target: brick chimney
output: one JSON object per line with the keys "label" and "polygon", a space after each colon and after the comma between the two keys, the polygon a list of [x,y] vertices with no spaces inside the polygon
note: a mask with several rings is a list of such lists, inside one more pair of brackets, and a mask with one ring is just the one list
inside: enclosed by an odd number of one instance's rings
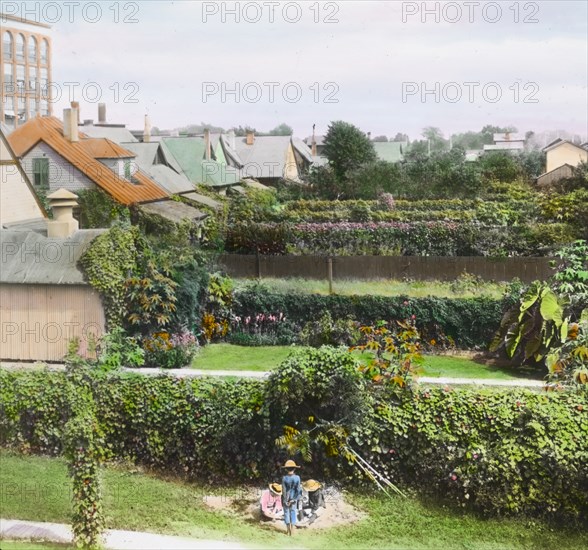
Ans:
{"label": "brick chimney", "polygon": [[73,218],[73,210],[78,204],[76,195],[61,187],[59,190],[47,196],[53,213],[53,219],[47,221],[47,232],[49,238],[68,238],[79,229],[79,222]]}
{"label": "brick chimney", "polygon": [[98,106],[98,123],[101,124],[105,124],[106,122],[106,104],[104,103],[99,103]]}
{"label": "brick chimney", "polygon": [[249,146],[253,145],[255,140],[254,132],[252,131],[247,131],[246,138],[246,144]]}
{"label": "brick chimney", "polygon": [[143,143],[149,143],[151,140],[151,126],[149,118],[149,117],[146,113],[144,123]]}
{"label": "brick chimney", "polygon": [[78,113],[77,109],[68,108],[63,110],[63,134],[66,139],[71,142],[74,143],[79,141],[78,128]]}
{"label": "brick chimney", "polygon": [[210,131],[208,128],[204,129],[205,153],[205,160],[211,160],[211,148]]}

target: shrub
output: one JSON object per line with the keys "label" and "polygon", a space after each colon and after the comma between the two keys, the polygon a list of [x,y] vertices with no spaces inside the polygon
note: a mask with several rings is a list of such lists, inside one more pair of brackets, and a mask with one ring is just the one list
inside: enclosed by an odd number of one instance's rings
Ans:
{"label": "shrub", "polygon": [[360,337],[359,324],[351,318],[341,319],[334,321],[329,311],[325,311],[320,318],[311,320],[306,323],[300,334],[300,341],[303,345],[315,347],[319,347],[324,345],[343,346],[353,346]]}
{"label": "shrub", "polygon": [[234,297],[233,314],[243,318],[261,313],[282,312],[300,331],[306,323],[318,319],[327,311],[334,320],[351,318],[363,325],[372,325],[381,320],[392,321],[408,319],[414,315],[416,327],[425,341],[435,340],[439,342],[446,341],[449,336],[457,346],[462,348],[485,347],[492,338],[499,326],[504,310],[514,303],[514,297],[506,298],[502,301],[486,297],[452,299],[430,297],[424,298],[365,296],[286,294],[258,290],[253,287],[236,292]]}
{"label": "shrub", "polygon": [[[285,361],[266,381],[242,380],[179,379],[167,376],[152,377],[117,373],[90,380],[97,424],[108,458],[126,459],[171,473],[217,481],[248,482],[277,475],[284,454],[273,442],[284,433],[284,426],[294,427],[301,435],[311,430],[340,436],[331,443],[309,437],[312,462],[305,470],[309,475],[348,480],[355,474],[336,452],[347,431],[347,442],[390,480],[488,515],[528,514],[584,524],[588,519],[588,422],[588,395],[577,393],[537,393],[517,389],[505,391],[414,388],[410,391],[369,392],[353,356],[340,348],[302,349]],[[64,428],[70,417],[72,393],[64,391],[66,374],[47,371],[0,371],[0,446],[53,455],[63,452]]]}
{"label": "shrub", "polygon": [[143,340],[143,346],[145,350],[145,366],[154,368],[175,369],[184,367],[190,364],[200,348],[195,336],[186,329],[177,333],[172,334],[165,332],[155,334]]}

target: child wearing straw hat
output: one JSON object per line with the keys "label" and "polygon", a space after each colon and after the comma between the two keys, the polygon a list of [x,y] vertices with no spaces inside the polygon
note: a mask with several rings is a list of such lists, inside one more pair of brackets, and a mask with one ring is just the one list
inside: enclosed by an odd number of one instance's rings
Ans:
{"label": "child wearing straw hat", "polygon": [[260,503],[262,516],[267,519],[275,520],[282,519],[284,512],[282,506],[282,502],[281,498],[282,492],[282,486],[277,483],[272,483],[263,491],[261,495]]}
{"label": "child wearing straw hat", "polygon": [[285,464],[286,474],[282,480],[282,504],[284,511],[284,519],[287,529],[287,534],[291,537],[293,526],[296,525],[298,509],[298,502],[302,494],[301,481],[300,477],[296,474],[296,470],[300,467],[292,460],[288,460]]}
{"label": "child wearing straw hat", "polygon": [[322,484],[314,479],[310,479],[302,483],[302,487],[308,497],[303,499],[303,521],[308,525],[312,524],[321,514],[326,507],[323,491]]}

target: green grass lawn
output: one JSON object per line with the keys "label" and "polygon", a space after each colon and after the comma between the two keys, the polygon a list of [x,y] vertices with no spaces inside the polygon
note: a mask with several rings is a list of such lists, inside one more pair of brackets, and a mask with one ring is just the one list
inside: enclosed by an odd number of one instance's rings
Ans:
{"label": "green grass lawn", "polygon": [[0,540],[0,550],[69,550],[74,548],[73,546],[69,545],[56,544],[47,542],[27,541],[18,541]]}
{"label": "green grass lawn", "polygon": [[[452,287],[452,282],[432,281],[413,281],[383,280],[333,280],[333,293],[344,295],[367,295],[390,296],[406,295],[413,298],[429,296],[455,298],[480,296],[484,295],[496,298],[501,298],[507,284],[487,282],[480,283],[473,287],[456,282]],[[328,280],[317,280],[297,278],[264,278],[260,280],[264,286],[273,291],[283,293],[324,294],[329,294]],[[246,279],[234,279],[235,287],[239,289],[255,283],[256,280]]]}
{"label": "green grass lawn", "polygon": [[[239,370],[268,371],[277,367],[288,355],[292,350],[294,346],[274,346],[254,347],[238,346],[230,344],[212,344],[202,348],[192,364],[193,368],[208,370]],[[420,376],[443,377],[497,379],[504,380],[522,378],[516,371],[487,365],[462,357],[427,355],[423,363],[420,367]]]}
{"label": "green grass lawn", "polygon": [[[103,469],[103,489],[107,528],[139,530],[207,539],[238,541],[250,547],[277,548],[438,549],[504,550],[543,549],[578,550],[588,547],[588,534],[549,527],[541,523],[510,519],[482,520],[468,513],[447,509],[428,501],[395,497],[391,499],[378,495],[347,494],[347,498],[359,508],[368,513],[368,517],[354,524],[323,530],[297,532],[293,540],[234,513],[229,514],[210,510],[203,504],[203,497],[214,492],[203,486],[144,474],[135,468],[109,467]],[[0,499],[0,516],[5,518],[69,523],[69,494],[65,463],[60,459],[17,455],[0,450],[0,482],[5,498]],[[1,543],[0,548],[19,550],[32,547]]]}

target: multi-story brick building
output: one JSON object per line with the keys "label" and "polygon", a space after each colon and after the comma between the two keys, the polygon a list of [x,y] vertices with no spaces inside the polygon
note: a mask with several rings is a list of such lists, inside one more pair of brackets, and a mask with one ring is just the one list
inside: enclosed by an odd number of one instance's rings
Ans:
{"label": "multi-story brick building", "polygon": [[47,116],[52,115],[51,87],[51,42],[49,25],[5,14],[0,14],[1,27],[0,56],[1,97],[0,108],[0,119],[10,131],[38,115]]}

